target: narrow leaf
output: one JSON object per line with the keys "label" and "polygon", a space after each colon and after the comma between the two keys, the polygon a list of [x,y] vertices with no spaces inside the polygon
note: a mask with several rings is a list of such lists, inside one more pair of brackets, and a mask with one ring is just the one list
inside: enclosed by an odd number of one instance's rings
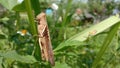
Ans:
{"label": "narrow leaf", "polygon": [[120,22],[116,24],[111,28],[111,29],[103,44],[99,52],[98,53],[96,58],[94,62],[93,63],[93,68],[96,68],[97,65],[102,57],[102,56],[105,52],[105,51],[108,47],[115,35],[116,34],[120,24]]}

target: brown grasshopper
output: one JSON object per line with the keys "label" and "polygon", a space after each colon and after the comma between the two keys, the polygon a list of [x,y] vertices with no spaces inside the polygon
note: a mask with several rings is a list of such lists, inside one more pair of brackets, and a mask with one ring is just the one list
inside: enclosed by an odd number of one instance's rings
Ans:
{"label": "brown grasshopper", "polygon": [[37,25],[38,29],[39,39],[39,43],[41,50],[41,54],[42,60],[46,60],[46,61],[50,62],[50,63],[53,67],[55,65],[53,52],[51,43],[49,31],[46,19],[46,14],[43,12],[41,13],[37,16],[38,26]]}

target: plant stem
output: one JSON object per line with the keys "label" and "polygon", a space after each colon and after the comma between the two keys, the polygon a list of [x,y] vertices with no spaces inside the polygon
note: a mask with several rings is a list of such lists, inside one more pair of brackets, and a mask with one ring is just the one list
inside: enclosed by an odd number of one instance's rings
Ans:
{"label": "plant stem", "polygon": [[35,33],[36,35],[37,33],[35,25],[33,12],[31,6],[30,0],[24,0],[25,2],[25,4],[28,16],[30,24],[31,32],[34,36]]}
{"label": "plant stem", "polygon": [[[33,36],[36,35],[37,35],[36,25],[34,21],[33,9],[32,11],[32,9],[30,0],[24,0],[27,12],[30,24],[30,26],[31,32]],[[36,45],[35,48],[35,54],[34,54],[36,59],[39,60],[41,60],[40,55],[40,48],[38,44],[36,37],[35,40],[34,45]]]}

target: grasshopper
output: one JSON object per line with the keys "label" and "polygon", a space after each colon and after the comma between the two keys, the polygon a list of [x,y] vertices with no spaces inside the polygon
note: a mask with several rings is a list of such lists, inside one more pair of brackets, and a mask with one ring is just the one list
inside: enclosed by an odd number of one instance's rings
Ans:
{"label": "grasshopper", "polygon": [[41,50],[41,54],[42,60],[44,60],[50,62],[50,63],[53,67],[55,65],[53,52],[50,38],[49,30],[46,19],[46,15],[43,11],[42,13],[38,14],[36,18],[37,18],[38,24],[37,26],[38,30],[39,39],[38,39]]}

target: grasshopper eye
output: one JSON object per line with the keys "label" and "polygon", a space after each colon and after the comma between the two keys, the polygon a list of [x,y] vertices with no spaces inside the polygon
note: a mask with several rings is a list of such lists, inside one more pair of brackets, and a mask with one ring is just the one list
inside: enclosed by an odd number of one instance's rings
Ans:
{"label": "grasshopper eye", "polygon": [[36,21],[39,26],[40,24],[40,19],[35,19],[35,21]]}

